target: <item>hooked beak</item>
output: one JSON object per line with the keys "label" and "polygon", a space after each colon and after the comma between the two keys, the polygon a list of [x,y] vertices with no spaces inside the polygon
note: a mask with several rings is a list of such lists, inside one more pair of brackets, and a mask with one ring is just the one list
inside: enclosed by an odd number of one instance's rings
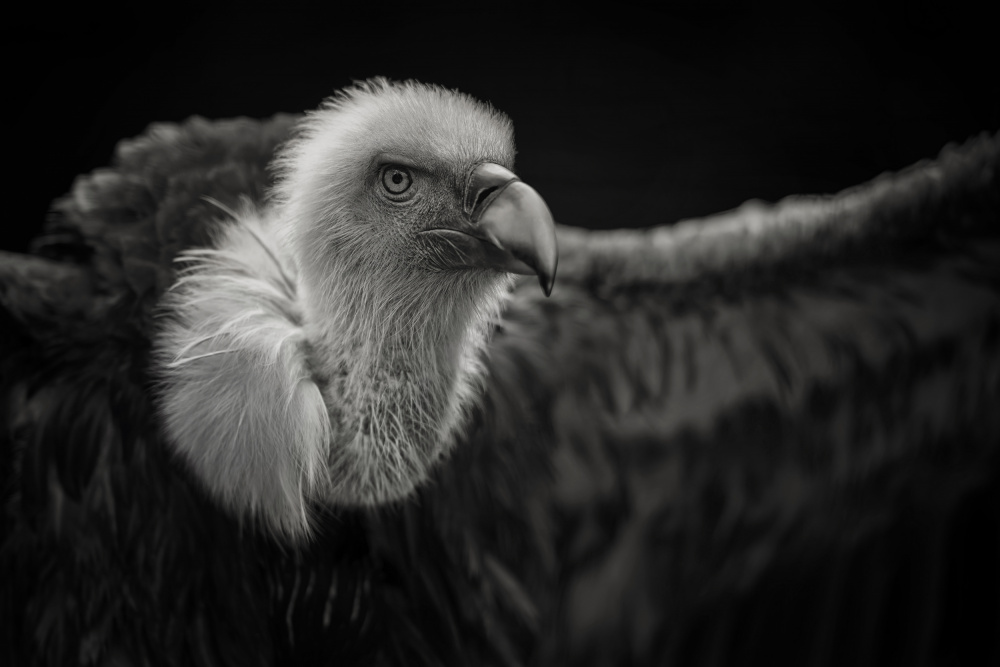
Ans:
{"label": "hooked beak", "polygon": [[525,275],[536,274],[546,295],[550,295],[554,282],[558,257],[553,218],[542,197],[532,188],[518,179],[512,172],[496,164],[482,162],[469,174],[466,184],[464,208],[465,219],[448,227],[441,227],[421,232],[439,241],[437,254],[442,264],[450,268],[487,268]]}

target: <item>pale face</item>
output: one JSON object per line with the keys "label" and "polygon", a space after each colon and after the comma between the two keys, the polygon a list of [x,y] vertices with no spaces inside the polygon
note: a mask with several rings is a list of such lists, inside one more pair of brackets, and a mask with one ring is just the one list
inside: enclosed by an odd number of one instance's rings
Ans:
{"label": "pale face", "polygon": [[359,93],[341,99],[307,119],[301,139],[289,147],[280,163],[283,180],[277,189],[294,227],[292,235],[306,280],[318,286],[331,274],[361,259],[372,277],[381,272],[416,274],[447,270],[448,264],[438,260],[442,250],[419,235],[428,229],[454,227],[468,216],[463,207],[469,173],[480,163],[496,163],[508,169],[513,168],[513,135],[509,120],[485,105],[460,94],[429,87],[383,89],[377,96]]}

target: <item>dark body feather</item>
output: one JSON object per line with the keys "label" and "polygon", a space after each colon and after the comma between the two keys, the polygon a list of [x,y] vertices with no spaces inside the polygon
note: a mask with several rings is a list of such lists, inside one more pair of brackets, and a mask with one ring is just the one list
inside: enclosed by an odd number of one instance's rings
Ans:
{"label": "dark body feather", "polygon": [[9,664],[719,664],[943,664],[997,653],[1000,616],[998,465],[1000,434],[1000,179],[998,138],[984,137],[905,173],[832,198],[748,206],[720,217],[647,232],[597,234],[561,229],[561,272],[550,300],[520,285],[490,345],[488,388],[466,440],[414,499],[379,511],[324,511],[316,539],[299,547],[278,544],[218,510],[168,454],[151,398],[150,343],[159,296],[172,280],[178,251],[206,244],[220,211],[206,196],[230,207],[262,198],[268,185],[267,165],[294,118],[155,126],[145,137],[121,144],[114,167],[82,178],[57,206],[33,257],[4,255],[0,275],[4,509],[2,546],[4,663]]}

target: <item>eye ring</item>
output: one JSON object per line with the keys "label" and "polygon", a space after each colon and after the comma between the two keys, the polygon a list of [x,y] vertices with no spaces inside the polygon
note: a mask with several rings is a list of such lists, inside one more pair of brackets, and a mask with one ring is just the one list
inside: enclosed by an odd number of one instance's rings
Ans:
{"label": "eye ring", "polygon": [[381,180],[382,186],[386,193],[392,197],[399,197],[407,194],[413,184],[413,178],[409,169],[403,166],[394,164],[385,166],[382,170],[381,175]]}

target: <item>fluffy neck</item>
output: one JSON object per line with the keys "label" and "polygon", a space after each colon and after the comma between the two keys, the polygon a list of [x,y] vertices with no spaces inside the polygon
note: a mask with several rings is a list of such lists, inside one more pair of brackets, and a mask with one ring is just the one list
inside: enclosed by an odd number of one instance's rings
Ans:
{"label": "fluffy neck", "polygon": [[404,496],[426,477],[430,466],[448,450],[471,405],[481,374],[480,355],[509,285],[508,279],[490,274],[438,274],[398,267],[385,267],[373,274],[371,263],[346,252],[325,270],[321,282],[310,282],[306,271],[300,284],[310,367],[327,406],[331,428],[328,500],[343,503],[378,503]]}
{"label": "fluffy neck", "polygon": [[250,212],[225,229],[216,248],[190,251],[185,258],[189,264],[163,301],[164,323],[157,341],[158,374],[161,384],[159,403],[172,447],[218,502],[241,516],[256,518],[271,531],[293,538],[309,534],[309,501],[354,505],[389,501],[404,496],[425,479],[433,463],[450,448],[471,405],[480,373],[479,356],[507,291],[508,279],[494,274],[409,274],[404,270],[364,271],[365,260],[342,252],[325,273],[311,274],[292,255],[274,225]]}

